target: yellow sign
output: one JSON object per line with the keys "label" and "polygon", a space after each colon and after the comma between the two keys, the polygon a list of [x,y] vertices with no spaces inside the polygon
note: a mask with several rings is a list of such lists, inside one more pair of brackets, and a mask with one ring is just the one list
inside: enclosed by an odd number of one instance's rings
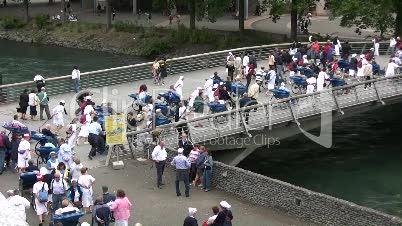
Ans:
{"label": "yellow sign", "polygon": [[126,142],[126,119],[125,114],[121,114],[117,115],[105,116],[106,139],[106,144],[108,145],[112,145],[125,144]]}

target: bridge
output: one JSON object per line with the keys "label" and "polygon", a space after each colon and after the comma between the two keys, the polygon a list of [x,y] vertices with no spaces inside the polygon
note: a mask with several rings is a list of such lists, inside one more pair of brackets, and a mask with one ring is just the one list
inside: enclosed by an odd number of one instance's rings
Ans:
{"label": "bridge", "polygon": [[[163,131],[161,135],[167,142],[167,147],[172,150],[176,149],[178,144],[178,133],[174,127],[188,124],[192,141],[206,146],[210,150],[215,151],[215,158],[225,163],[236,165],[258,147],[272,145],[284,138],[303,132],[325,146],[330,146],[331,141],[330,137],[331,123],[356,113],[399,101],[402,92],[400,79],[401,75],[391,78],[379,78],[370,81],[373,85],[367,90],[362,89],[367,82],[354,83],[345,87],[326,90],[314,94],[294,96],[278,101],[260,95],[259,104],[245,109],[235,108],[226,112],[215,114],[207,114],[203,116],[162,126],[127,133],[128,143],[127,147],[135,153],[142,154],[142,147],[136,146],[135,137],[139,134],[146,133],[156,130]],[[130,101],[126,94],[136,92],[140,84],[147,80],[150,85],[150,70],[152,62],[84,73],[81,74],[81,83],[83,88],[93,90],[97,104],[105,98],[112,102],[114,108],[121,112],[130,107]],[[215,71],[220,71],[223,75],[226,55],[229,51],[236,55],[242,55],[248,51],[255,51],[260,66],[274,48],[287,48],[291,43],[250,47],[216,52],[172,59],[168,59],[169,75],[166,84],[173,84],[180,74],[185,77],[185,86],[184,93],[186,97],[198,84],[203,85],[205,79]],[[72,100],[66,105],[70,113],[77,107],[70,75],[46,79],[47,91],[51,98],[51,106],[61,99]],[[0,86],[1,119],[5,121],[14,111],[16,102],[22,90],[34,86],[33,82],[16,83]],[[353,53],[361,53],[372,47],[372,43],[366,42],[352,42]],[[321,126],[324,130],[321,137],[315,138],[306,131]],[[117,147],[117,153],[110,151],[110,159],[119,156],[124,158],[130,155],[120,153]],[[380,54],[388,54],[388,43],[381,43]],[[250,110],[250,119],[249,124],[245,124],[244,110]],[[28,122],[27,124],[36,128],[44,122]],[[155,88],[154,94],[164,89],[148,85]],[[81,156],[81,160],[87,153],[86,149]],[[100,157],[98,162],[103,162],[104,158]],[[386,63],[382,58],[382,66]],[[344,92],[347,88],[348,93]]]}

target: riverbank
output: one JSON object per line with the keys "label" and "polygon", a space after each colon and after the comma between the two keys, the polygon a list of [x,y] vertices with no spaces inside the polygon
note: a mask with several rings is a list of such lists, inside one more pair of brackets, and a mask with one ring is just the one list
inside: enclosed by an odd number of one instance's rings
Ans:
{"label": "riverbank", "polygon": [[14,17],[3,17],[0,21],[0,39],[13,40],[13,41],[57,46],[105,52],[119,54],[125,54],[150,58],[159,55],[166,55],[169,57],[177,57],[246,46],[269,44],[275,41],[282,42],[284,37],[280,35],[274,35],[251,30],[247,31],[244,36],[240,36],[238,32],[228,31],[221,31],[205,29],[190,30],[183,25],[173,25],[169,27],[147,27],[127,21],[118,21],[113,24],[113,28],[107,32],[105,24],[78,22],[67,22],[63,24],[60,22],[51,22],[39,14],[30,23],[25,24],[20,20]]}

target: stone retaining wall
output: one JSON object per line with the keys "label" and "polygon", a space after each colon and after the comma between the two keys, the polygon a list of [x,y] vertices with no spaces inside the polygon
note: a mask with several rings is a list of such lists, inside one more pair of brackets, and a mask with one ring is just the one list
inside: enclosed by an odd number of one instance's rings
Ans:
{"label": "stone retaining wall", "polygon": [[353,203],[315,192],[255,173],[218,162],[214,162],[213,173],[213,187],[235,195],[251,202],[280,211],[307,221],[321,225],[364,226],[381,226],[402,225],[402,219],[397,217],[385,214],[372,209],[357,205]]}

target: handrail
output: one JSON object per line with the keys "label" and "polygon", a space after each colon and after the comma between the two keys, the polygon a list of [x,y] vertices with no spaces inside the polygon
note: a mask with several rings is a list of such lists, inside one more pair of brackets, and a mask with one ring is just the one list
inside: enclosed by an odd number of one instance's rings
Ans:
{"label": "handrail", "polygon": [[[290,97],[273,101],[275,102],[259,103],[259,104],[242,108],[234,109],[223,112],[211,114],[191,119],[185,121],[181,121],[167,124],[155,127],[155,129],[162,129],[171,128],[187,124],[217,117],[221,116],[230,115],[238,112],[240,113],[249,110],[253,110],[261,107],[265,107],[270,105],[283,103],[287,103],[292,100],[296,100],[317,95],[324,93],[331,93],[334,91],[350,88],[356,87],[362,85],[370,83],[374,83],[386,80],[390,80],[398,78],[402,78],[402,74],[393,76],[380,78],[361,82],[357,82],[352,84],[333,88],[320,91],[308,94],[303,94]],[[128,136],[132,136],[143,133],[153,131],[152,127],[147,129],[130,132],[127,133]]]}
{"label": "handrail", "polygon": [[[233,49],[218,51],[199,54],[181,57],[168,59],[166,63],[172,62],[201,57],[221,54],[225,54],[229,52],[236,52],[248,50],[267,48],[274,48],[279,47],[286,48],[293,43],[282,43],[280,44],[273,44],[257,46],[245,47]],[[93,71],[81,73],[82,77],[98,73],[103,73],[108,72],[125,69],[130,69],[144,66],[148,66],[152,65],[152,62],[146,62],[148,63],[143,63],[112,68]],[[33,81],[28,81],[24,82],[1,85],[0,89],[5,88],[17,86],[30,85],[34,83]],[[71,78],[71,75],[66,75],[64,76],[54,77],[46,79],[46,81],[56,81]],[[349,44],[353,47],[354,44],[372,44],[372,42],[350,42]],[[385,43],[386,47],[390,43],[386,42],[380,42],[382,48]],[[308,44],[308,42],[303,42],[300,44]],[[325,42],[319,42],[319,44],[325,44]]]}

